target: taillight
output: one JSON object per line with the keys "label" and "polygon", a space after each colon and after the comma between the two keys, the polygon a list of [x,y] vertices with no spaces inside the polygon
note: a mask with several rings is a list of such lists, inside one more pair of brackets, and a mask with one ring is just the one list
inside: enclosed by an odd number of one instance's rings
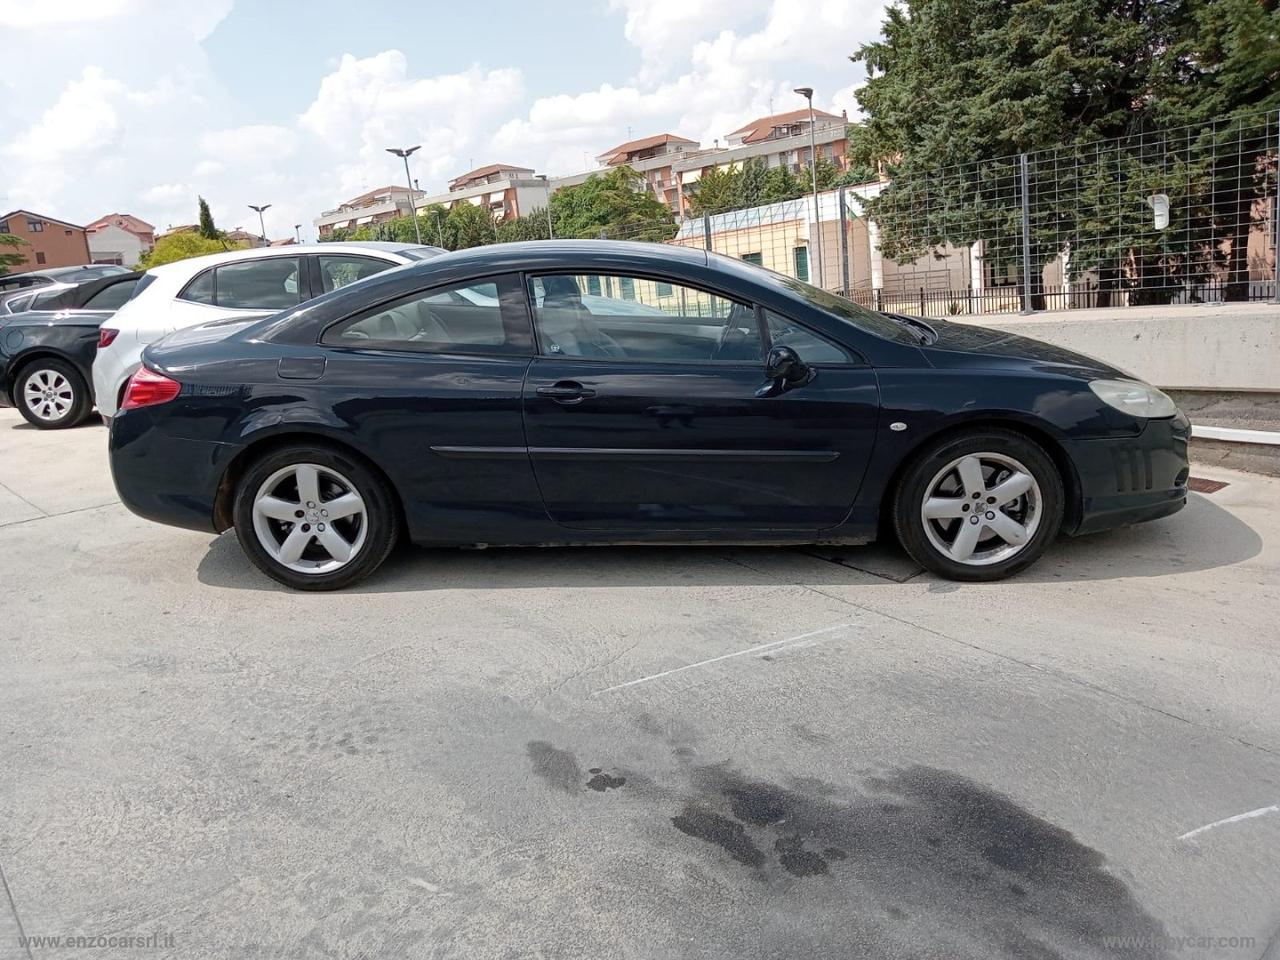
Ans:
{"label": "taillight", "polygon": [[125,410],[165,403],[175,398],[181,390],[181,383],[142,366],[130,379],[126,387],[120,410]]}
{"label": "taillight", "polygon": [[102,349],[111,345],[118,335],[120,330],[102,327],[99,331],[99,336],[97,344],[97,349]]}

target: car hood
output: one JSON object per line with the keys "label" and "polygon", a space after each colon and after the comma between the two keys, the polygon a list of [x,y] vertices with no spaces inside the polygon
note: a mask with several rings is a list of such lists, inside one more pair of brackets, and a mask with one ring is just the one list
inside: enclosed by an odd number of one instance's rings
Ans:
{"label": "car hood", "polygon": [[975,325],[931,319],[927,322],[937,333],[937,341],[920,348],[933,366],[945,368],[963,367],[997,369],[1023,369],[1050,370],[1087,379],[1108,378],[1138,379],[1101,360],[1061,347],[1028,337]]}

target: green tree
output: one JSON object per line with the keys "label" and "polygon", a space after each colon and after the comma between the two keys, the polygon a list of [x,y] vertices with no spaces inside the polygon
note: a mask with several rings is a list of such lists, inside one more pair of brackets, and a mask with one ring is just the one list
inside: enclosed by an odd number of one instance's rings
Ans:
{"label": "green tree", "polygon": [[16,266],[26,262],[26,256],[18,251],[19,246],[27,246],[27,242],[16,236],[6,233],[0,233],[0,248],[13,248],[13,252],[0,252],[0,275],[8,273],[11,266]]}
{"label": "green tree", "polygon": [[[851,129],[851,159],[857,167],[887,163],[891,182],[866,209],[879,222],[886,253],[898,260],[911,260],[949,242],[959,246],[986,237],[988,262],[1019,263],[1018,152],[1043,151],[1045,181],[1056,188],[1037,193],[1031,233],[1033,290],[1040,286],[1040,266],[1063,252],[1065,238],[1071,238],[1071,270],[1098,268],[1103,289],[1142,277],[1167,286],[1204,268],[1172,254],[1161,237],[1133,225],[1150,220],[1144,197],[1154,184],[1174,198],[1173,182],[1211,198],[1200,235],[1185,231],[1186,247],[1210,247],[1223,238],[1243,257],[1244,243],[1221,235],[1222,224],[1236,224],[1265,188],[1260,177],[1239,176],[1260,153],[1250,143],[1215,170],[1189,166],[1190,149],[1180,158],[1144,149],[1144,140],[1104,157],[1092,143],[1273,105],[1280,87],[1276,0],[906,0],[889,8],[880,39],[861,48],[852,58],[866,65],[869,80],[857,93],[866,121]],[[1033,292],[1033,306],[1043,306],[1043,296]],[[1085,207],[1092,197],[1106,202]]]}
{"label": "green tree", "polygon": [[167,235],[158,239],[153,249],[143,254],[138,263],[138,269],[145,270],[153,267],[194,257],[223,252],[227,250],[243,248],[246,244],[207,238],[195,232],[184,232]]}
{"label": "green tree", "polygon": [[872,166],[862,163],[851,164],[836,177],[832,185],[836,187],[860,185],[875,182],[879,179],[876,169]]}
{"label": "green tree", "polygon": [[494,243],[497,238],[496,225],[491,212],[485,207],[464,202],[458,202],[453,205],[443,223],[443,231],[446,249],[457,250]]}
{"label": "green tree", "polygon": [[201,237],[212,240],[220,239],[223,235],[216,227],[209,206],[203,197],[198,197],[198,232]]}
{"label": "green tree", "polygon": [[549,239],[547,212],[546,208],[536,208],[529,213],[500,223],[497,228],[497,242],[513,242]]}
{"label": "green tree", "polygon": [[761,202],[766,203],[780,202],[797,198],[803,194],[800,182],[787,166],[780,166],[769,168],[764,179]]}
{"label": "green tree", "polygon": [[[820,153],[813,164],[819,191],[831,189],[836,186],[839,172],[831,160]],[[798,178],[800,189],[803,194],[811,194],[813,189],[809,165],[805,164]]]}
{"label": "green tree", "polygon": [[609,238],[663,241],[671,239],[677,231],[674,215],[668,206],[656,198],[647,188],[643,178],[627,165],[621,165],[603,174],[594,174],[581,184],[559,189],[552,194],[550,204],[557,238],[598,238],[602,232]]}
{"label": "green tree", "polygon": [[752,158],[744,162],[738,186],[738,201],[744,208],[757,206],[765,202],[766,185],[768,173],[768,167],[763,158]]}
{"label": "green tree", "polygon": [[701,175],[692,193],[690,200],[691,211],[694,215],[717,214],[739,209],[744,206],[741,185],[743,177],[736,165],[731,163],[727,168],[714,167]]}

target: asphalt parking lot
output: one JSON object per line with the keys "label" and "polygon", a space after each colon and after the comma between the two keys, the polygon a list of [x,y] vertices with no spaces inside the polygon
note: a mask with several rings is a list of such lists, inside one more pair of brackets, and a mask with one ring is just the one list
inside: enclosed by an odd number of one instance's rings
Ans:
{"label": "asphalt parking lot", "polygon": [[893,550],[676,549],[401,551],[372,579],[345,594],[292,594],[252,570],[233,539],[150,525],[119,506],[108,474],[103,427],[41,433],[0,409],[0,770],[0,857],[9,903],[0,903],[0,957],[57,956],[60,949],[18,946],[18,935],[160,936],[152,949],[96,950],[95,956],[250,957],[1275,957],[1280,912],[1280,778],[1280,481],[1204,467],[1192,473],[1229,482],[1169,520],[1058,545],[1028,574],[997,585],[955,585],[918,573]]}

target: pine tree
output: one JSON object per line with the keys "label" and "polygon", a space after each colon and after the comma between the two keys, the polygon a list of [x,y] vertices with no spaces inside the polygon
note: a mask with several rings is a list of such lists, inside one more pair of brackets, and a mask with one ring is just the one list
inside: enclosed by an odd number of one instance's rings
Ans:
{"label": "pine tree", "polygon": [[200,236],[209,239],[222,239],[222,234],[215,226],[211,212],[207,203],[203,197],[198,197],[198,207],[199,211],[198,224],[198,232]]}

